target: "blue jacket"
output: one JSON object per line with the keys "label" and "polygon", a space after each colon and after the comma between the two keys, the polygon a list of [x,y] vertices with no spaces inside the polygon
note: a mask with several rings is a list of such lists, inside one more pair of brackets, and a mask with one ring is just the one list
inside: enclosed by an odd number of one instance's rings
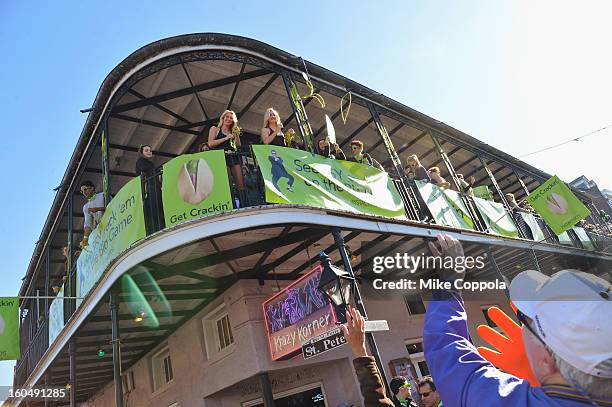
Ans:
{"label": "blue jacket", "polygon": [[[462,298],[459,294],[446,291],[435,291],[428,305],[424,325],[424,348],[426,361],[445,407],[461,406],[466,407],[515,407],[528,406],[582,407],[593,405],[576,390],[566,386],[545,386],[537,388],[531,387],[528,382],[500,371],[480,355],[470,341],[467,324],[467,316]],[[612,400],[595,400],[601,406],[612,406]]]}

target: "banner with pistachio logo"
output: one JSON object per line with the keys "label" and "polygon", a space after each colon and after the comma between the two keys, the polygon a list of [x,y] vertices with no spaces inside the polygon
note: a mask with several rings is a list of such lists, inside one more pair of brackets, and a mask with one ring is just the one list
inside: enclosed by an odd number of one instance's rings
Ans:
{"label": "banner with pistachio logo", "polygon": [[529,195],[527,199],[529,203],[557,235],[561,234],[574,226],[581,220],[588,216],[590,212],[582,202],[575,196],[567,185],[556,176],[553,176]]}
{"label": "banner with pistachio logo", "polygon": [[190,220],[221,212],[231,211],[233,207],[224,151],[220,150],[214,150],[193,154],[183,155],[175,158],[163,165],[162,196],[166,226],[170,227]]}

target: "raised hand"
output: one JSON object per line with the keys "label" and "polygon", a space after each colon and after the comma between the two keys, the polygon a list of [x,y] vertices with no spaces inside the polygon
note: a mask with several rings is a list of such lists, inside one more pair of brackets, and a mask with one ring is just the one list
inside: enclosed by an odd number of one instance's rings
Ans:
{"label": "raised hand", "polygon": [[[428,242],[429,249],[435,257],[442,257],[442,263],[445,263],[445,258],[451,257],[453,260],[453,264],[455,264],[457,258],[464,258],[464,252],[461,243],[455,238],[449,235],[442,234],[437,236],[437,242]],[[463,279],[466,271],[458,272],[453,269],[443,269],[438,270],[439,276],[442,280],[454,282],[457,279]]]}
{"label": "raised hand", "polygon": [[365,320],[358,310],[350,306],[349,306],[346,314],[347,320],[346,324],[341,325],[342,332],[356,357],[368,356],[365,346]]}
{"label": "raised hand", "polygon": [[477,327],[477,332],[480,337],[495,348],[496,350],[485,347],[478,347],[477,349],[481,356],[482,356],[498,368],[508,373],[528,381],[531,385],[535,387],[539,386],[538,382],[531,369],[526,353],[522,338],[522,328],[516,323],[503,311],[497,307],[490,307],[487,311],[489,317],[496,325],[502,329],[503,335],[487,325],[481,325]]}

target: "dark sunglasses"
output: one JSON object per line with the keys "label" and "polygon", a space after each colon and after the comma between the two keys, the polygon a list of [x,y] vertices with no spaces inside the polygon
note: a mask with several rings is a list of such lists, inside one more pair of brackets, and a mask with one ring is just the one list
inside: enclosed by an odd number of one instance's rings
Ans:
{"label": "dark sunglasses", "polygon": [[520,323],[528,329],[542,344],[546,346],[546,344],[542,339],[531,326],[529,321],[529,317],[528,317],[523,313],[521,311],[517,309],[517,317]]}
{"label": "dark sunglasses", "polygon": [[432,393],[430,392],[425,392],[424,393],[420,393],[418,394],[422,397],[427,397]]}

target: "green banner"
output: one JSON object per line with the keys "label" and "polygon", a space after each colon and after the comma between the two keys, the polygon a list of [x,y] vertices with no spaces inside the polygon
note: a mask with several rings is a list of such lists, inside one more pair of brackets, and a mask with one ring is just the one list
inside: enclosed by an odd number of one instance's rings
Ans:
{"label": "green banner", "polygon": [[546,238],[537,221],[537,220],[533,214],[525,212],[518,212],[532,232],[533,240],[538,242],[540,241],[544,241]]}
{"label": "green banner", "polygon": [[55,299],[51,302],[48,313],[49,313],[49,322],[48,320],[49,328],[48,332],[49,338],[49,345],[51,345],[64,327],[64,286],[63,284]]}
{"label": "green banner", "polygon": [[266,145],[253,145],[253,151],[255,155],[265,183],[266,201],[270,203],[300,204],[323,208],[343,210],[359,213],[401,219],[406,219],[404,206],[398,191],[387,173],[370,166],[348,161],[330,159],[304,151],[290,148]]}
{"label": "green banner", "polygon": [[[77,261],[77,297],[85,297],[105,271],[109,264],[120,254],[137,241],[145,237],[145,229],[141,185],[141,178],[137,177],[125,184],[109,204],[99,224],[91,233],[88,239],[88,246],[83,250]],[[77,307],[82,301],[77,300]]]}
{"label": "green banner", "polygon": [[473,200],[483,219],[488,229],[498,235],[509,237],[518,237],[519,235],[517,228],[513,220],[502,204],[473,196]]}
{"label": "green banner", "polygon": [[20,352],[19,329],[19,302],[17,297],[0,297],[0,360],[17,360],[21,358]]}
{"label": "green banner", "polygon": [[455,191],[443,190],[434,184],[420,181],[415,181],[421,195],[424,201],[438,224],[459,228],[468,229],[474,229],[474,224],[464,204],[459,195]]}
{"label": "green banner", "polygon": [[573,229],[576,233],[580,241],[586,250],[596,250],[596,248],[592,241],[588,235],[585,229],[581,227],[574,227]]}
{"label": "green banner", "polygon": [[450,189],[444,188],[442,190],[448,202],[453,208],[462,218],[463,222],[467,224],[469,229],[474,229],[474,223],[470,215],[468,210],[463,201],[460,194],[455,191]]}
{"label": "green banner", "polygon": [[474,196],[480,198],[491,201],[494,201],[493,196],[488,186],[487,185],[484,185],[480,186],[472,187]]}
{"label": "green banner", "polygon": [[166,226],[170,227],[190,220],[221,212],[230,211],[233,207],[230,186],[227,171],[224,150],[214,150],[193,154],[182,155],[167,162],[163,167],[162,196]]}
{"label": "green banner", "polygon": [[529,195],[527,199],[529,203],[558,236],[575,225],[582,219],[588,216],[590,212],[572,192],[567,185],[556,176],[553,176]]}

